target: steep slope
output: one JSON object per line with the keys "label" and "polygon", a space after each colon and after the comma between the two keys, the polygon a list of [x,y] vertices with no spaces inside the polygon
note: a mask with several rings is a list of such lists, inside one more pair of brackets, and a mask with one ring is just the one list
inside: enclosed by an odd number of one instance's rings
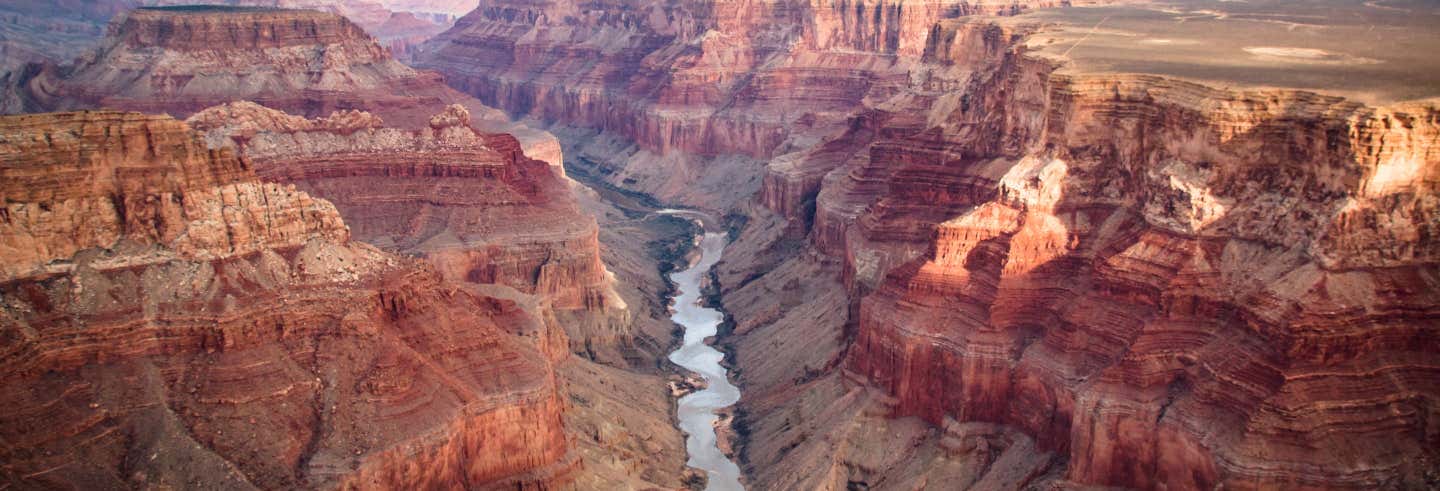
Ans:
{"label": "steep slope", "polygon": [[548,164],[523,156],[512,136],[474,131],[465,108],[456,105],[434,116],[423,131],[389,127],[369,112],[340,112],[321,119],[306,119],[243,101],[207,109],[189,118],[213,147],[234,145],[265,181],[287,183],[334,202],[358,239],[394,252],[423,258],[448,280],[469,289],[516,302],[555,331],[568,333],[569,346],[551,346],[568,402],[564,420],[584,464],[574,475],[578,486],[589,488],[641,488],[679,485],[684,457],[680,435],[669,423],[669,393],[657,365],[669,336],[669,323],[657,326],[663,310],[647,306],[647,298],[619,295],[633,287],[610,274],[601,259],[595,218],[583,213],[569,182]]}
{"label": "steep slope", "polygon": [[[231,143],[241,149],[243,161],[266,181],[292,185],[314,196],[331,199],[354,230],[353,238],[399,254],[422,256],[429,272],[450,289],[493,302],[525,320],[512,326],[528,345],[556,366],[565,434],[573,443],[551,480],[525,478],[527,482],[572,482],[586,488],[680,487],[684,460],[683,439],[669,423],[671,410],[665,370],[658,365],[670,328],[651,295],[659,286],[618,285],[600,260],[595,221],[576,202],[572,186],[560,169],[528,156],[559,162],[559,147],[550,135],[510,123],[497,112],[441,84],[437,76],[404,68],[349,22],[330,14],[272,9],[195,7],[139,10],[115,22],[105,48],[81,65],[34,73],[22,93],[41,87],[66,96],[51,101],[85,107],[96,104],[135,105],[187,116],[202,101],[224,102],[255,98],[310,116],[308,120],[245,102],[219,106],[190,120],[210,131],[211,148]],[[151,84],[146,77],[129,78],[136,71],[161,70],[177,84]],[[519,428],[548,423],[550,413],[533,413],[514,423]],[[329,109],[353,105],[376,113]],[[653,261],[625,266],[653,271]],[[626,279],[656,277],[626,271]],[[394,86],[424,85],[409,93]],[[485,310],[460,302],[454,308]],[[400,471],[429,474],[424,467]],[[540,444],[550,435],[533,432]]]}
{"label": "steep slope", "polygon": [[677,1],[528,2],[505,0],[484,0],[450,30],[423,45],[416,56],[416,65],[441,71],[451,84],[513,114],[606,133],[591,144],[595,162],[612,183],[646,191],[664,199],[684,199],[693,204],[722,209],[755,191],[765,159],[811,146],[820,138],[844,129],[863,101],[887,97],[909,84],[905,59],[921,55],[931,26],[940,18],[971,14],[1011,13],[1060,2],[974,2],[951,0],[917,2]]}
{"label": "steep slope", "polygon": [[367,110],[394,125],[412,128],[425,128],[430,117],[452,103],[466,105],[482,129],[513,134],[522,141],[528,154],[559,163],[559,150],[551,135],[509,122],[504,115],[446,86],[437,73],[414,70],[395,60],[379,42],[350,20],[329,12],[252,7],[184,6],[139,8],[111,21],[109,35],[93,53],[67,66],[36,66],[12,78],[3,110],[8,113],[103,108],[165,113],[182,119],[204,108],[244,99],[308,117],[322,117],[338,110]]}
{"label": "steep slope", "polygon": [[596,220],[580,211],[567,181],[544,162],[527,158],[510,135],[481,133],[469,127],[470,114],[458,104],[431,118],[429,127],[418,131],[388,127],[376,116],[359,112],[337,113],[323,119],[305,119],[244,101],[210,108],[192,116],[187,122],[206,133],[213,147],[234,144],[263,180],[291,184],[335,203],[358,239],[392,251],[426,257],[451,281],[503,285],[538,298],[569,332],[574,351],[623,365],[657,359],[660,353],[634,353],[635,334],[626,331],[631,321],[625,305],[613,290],[613,281],[600,260]]}
{"label": "steep slope", "polygon": [[[1440,120],[1434,104],[1370,109],[1305,93],[1228,93],[1159,78],[1054,77],[1031,93],[1014,86],[978,91],[979,112],[1017,113],[1016,104],[1050,107],[1045,118],[1003,127],[996,142],[963,138],[929,156],[911,150],[888,154],[889,188],[851,225],[845,255],[856,259],[856,283],[874,282],[877,291],[861,301],[852,367],[898,397],[897,411],[939,423],[946,417],[1008,423],[1037,436],[1043,445],[1070,456],[1068,477],[1086,483],[1134,486],[1339,487],[1413,486],[1435,467],[1433,422],[1437,346],[1429,342],[1437,315],[1437,181]],[[900,215],[940,218],[921,258],[864,271],[857,258],[903,247],[907,231],[886,229]],[[947,129],[962,134],[980,118],[958,110]]]}
{"label": "steep slope", "polygon": [[[1352,489],[1427,487],[1435,474],[1435,365],[1440,348],[1430,341],[1440,309],[1436,242],[1439,110],[1433,102],[1374,107],[1298,91],[1226,91],[1160,77],[1056,72],[1054,64],[1013,49],[977,52],[976,38],[1022,40],[998,27],[964,23],[937,30],[973,57],[989,53],[988,70],[968,74],[963,91],[919,96],[905,111],[874,111],[847,135],[808,154],[797,167],[841,165],[822,181],[811,219],[802,206],[805,186],[773,172],[755,214],[762,223],[813,224],[808,239],[816,252],[839,259],[852,304],[851,315],[828,324],[846,354],[810,363],[836,365],[881,389],[882,405],[891,416],[916,416],[945,430],[942,447],[960,422],[999,423],[1033,437],[1040,461],[1029,476],[1122,487]],[[731,293],[740,323],[778,286],[773,272]],[[849,471],[850,480],[893,485],[903,461]],[[755,424],[779,441],[795,441],[796,436],[774,426],[773,408],[756,410]],[[972,484],[983,489],[988,475],[969,474]],[[742,368],[747,347],[760,344],[739,339]],[[818,391],[832,381],[803,382]],[[947,473],[940,458],[930,472]],[[803,329],[781,317],[774,324]]]}
{"label": "steep slope", "polygon": [[[1436,327],[1440,264],[1436,249],[1440,124],[1435,101],[1401,102],[1438,95],[1432,64],[1386,46],[1432,46],[1431,5],[1333,1],[1312,12],[1279,2],[1178,4],[1045,11],[1031,15],[1021,3],[998,9],[962,2],[486,2],[422,50],[421,62],[496,107],[555,123],[571,165],[618,185],[684,204],[728,211],[739,235],[716,272],[725,306],[733,316],[728,339],[744,394],[736,426],[752,485],[764,488],[1004,488],[1088,485],[1181,489],[1412,489],[1436,486]],[[1022,13],[1013,20],[965,18],[976,13]]]}
{"label": "steep slope", "polygon": [[509,301],[481,296],[447,282],[427,266],[349,240],[349,232],[333,206],[286,185],[260,182],[246,163],[227,149],[211,150],[186,125],[166,117],[112,111],[0,117],[0,170],[6,201],[0,243],[5,259],[0,315],[0,370],[5,374],[0,479],[14,487],[190,487],[257,488],[321,487],[550,487],[568,482],[576,462],[560,422],[562,404],[544,344],[521,340],[547,337],[544,324]]}
{"label": "steep slope", "polygon": [[[380,2],[371,0],[324,1],[318,0],[212,0],[203,4],[242,7],[259,7],[313,10],[333,13],[344,17],[355,23],[377,38],[381,44],[397,55],[402,55],[414,46],[445,30],[451,23],[444,16],[426,15],[432,10],[419,10],[420,16],[405,9],[392,9]],[[199,4],[191,0],[148,0],[142,3],[148,6],[182,6]]]}

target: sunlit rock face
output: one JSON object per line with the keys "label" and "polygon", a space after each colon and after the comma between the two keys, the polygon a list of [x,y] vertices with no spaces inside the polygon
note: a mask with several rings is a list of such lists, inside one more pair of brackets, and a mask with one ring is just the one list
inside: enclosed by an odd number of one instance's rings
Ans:
{"label": "sunlit rock face", "polygon": [[501,486],[550,487],[566,484],[575,465],[560,423],[562,405],[549,361],[530,340],[545,324],[512,302],[468,292],[425,264],[354,242],[335,207],[290,185],[262,182],[230,149],[212,149],[184,124],[167,117],[115,112],[86,112],[0,117],[0,168],[6,205],[0,224],[0,248],[6,260],[0,285],[3,386],[4,482],[17,488],[216,487],[228,488]]}
{"label": "sunlit rock face", "polygon": [[1148,488],[1353,488],[1423,486],[1434,466],[1436,375],[1433,321],[1440,312],[1440,241],[1434,225],[1440,222],[1440,109],[1428,102],[1372,107],[1295,90],[1225,91],[1159,77],[1054,73],[1054,66],[1010,52],[988,73],[970,79],[959,100],[933,99],[924,123],[902,114],[876,114],[873,133],[882,135],[829,178],[818,199],[814,245],[845,258],[847,283],[862,294],[848,366],[895,397],[898,415],[915,415],[939,425],[948,419],[1005,423],[1033,436],[1041,447],[1069,456],[1065,478],[1081,483]]}
{"label": "sunlit rock face", "polygon": [[[626,306],[614,293],[612,278],[601,261],[595,219],[580,210],[567,180],[553,166],[522,154],[518,142],[510,135],[482,133],[472,128],[470,112],[457,104],[431,117],[427,128],[415,130],[387,126],[380,118],[365,112],[338,112],[325,118],[307,119],[243,101],[207,109],[192,116],[188,123],[205,132],[212,147],[235,145],[264,181],[288,183],[335,203],[356,239],[396,252],[425,256],[449,281],[501,285],[538,297],[559,316],[577,350],[624,350],[631,337]],[[620,355],[606,352],[606,358],[620,359]]]}
{"label": "sunlit rock face", "polygon": [[[1147,489],[1432,487],[1437,463],[1435,333],[1440,285],[1437,231],[1440,113],[1433,101],[1368,104],[1313,92],[1193,83],[1172,77],[1074,70],[1023,47],[1043,26],[978,17],[1046,6],[947,2],[484,2],[422,50],[418,58],[462,89],[503,110],[614,136],[606,179],[684,202],[740,211],[751,221],[718,271],[727,307],[735,316],[737,360],[752,435],[749,470],[761,486],[836,487],[859,483],[922,483],[908,476],[950,465],[915,454],[887,460],[846,422],[916,416],[944,430],[939,448],[971,456],[971,423],[994,423],[1034,439],[990,438],[1032,453],[1016,486],[1046,480]],[[968,482],[977,486],[1003,477],[991,455]],[[1093,21],[1075,29],[1068,43],[1108,34]],[[739,189],[727,199],[708,187],[714,174]],[[734,155],[758,162],[737,173]]]}

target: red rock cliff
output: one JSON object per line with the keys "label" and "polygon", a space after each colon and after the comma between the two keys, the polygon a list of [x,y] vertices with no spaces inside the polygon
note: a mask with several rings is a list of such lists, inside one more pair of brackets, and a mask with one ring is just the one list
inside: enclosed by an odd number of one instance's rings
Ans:
{"label": "red rock cliff", "polygon": [[6,202],[0,225],[5,267],[0,290],[0,373],[4,381],[0,480],[14,487],[83,487],[367,488],[472,486],[547,487],[566,482],[574,464],[560,422],[561,404],[548,360],[515,334],[542,329],[540,322],[510,302],[467,293],[422,264],[348,240],[348,231],[334,207],[285,184],[264,183],[229,150],[210,150],[186,125],[168,118],[130,113],[97,112],[0,117],[0,191]]}
{"label": "red rock cliff", "polygon": [[[329,12],[345,17],[378,39],[382,45],[399,55],[448,28],[448,16],[428,15],[417,15],[413,13],[389,8],[381,2],[372,0],[325,1],[321,0],[213,0],[208,4],[245,7],[299,9]],[[196,4],[188,0],[146,0],[143,4],[154,6],[191,6]]]}
{"label": "red rock cliff", "polygon": [[335,203],[357,239],[402,253],[424,255],[451,281],[505,285],[540,298],[561,317],[578,352],[626,342],[627,310],[612,288],[613,280],[600,259],[596,220],[580,211],[568,183],[551,165],[525,156],[513,136],[478,132],[470,127],[470,115],[462,106],[453,106],[432,118],[428,129],[413,130],[385,127],[378,117],[365,113],[337,113],[325,119],[308,120],[250,103],[237,103],[203,110],[188,121],[206,133],[216,147],[233,141],[264,180],[292,184]]}
{"label": "red rock cliff", "polygon": [[424,128],[430,116],[451,104],[463,104],[476,115],[477,125],[518,135],[532,152],[558,162],[558,152],[552,136],[510,123],[496,111],[446,86],[437,73],[414,70],[395,60],[379,42],[350,20],[330,12],[252,7],[186,6],[140,8],[115,18],[99,48],[68,66],[35,66],[8,79],[12,94],[0,102],[0,109],[12,113],[58,110],[110,108],[169,114],[181,119],[207,107],[243,99],[314,118],[339,110],[368,110],[381,116],[394,125]]}
{"label": "red rock cliff", "polygon": [[[483,2],[452,31],[433,40],[420,60],[472,94],[508,111],[618,135],[620,142],[590,143],[614,155],[609,179],[671,198],[720,208],[738,201],[752,222],[726,260],[748,265],[720,271],[736,319],[745,407],[764,438],[797,434],[792,445],[760,441],[751,467],[765,484],[782,487],[794,480],[764,465],[794,463],[864,483],[866,446],[846,447],[823,423],[866,390],[811,382],[834,369],[881,389],[893,416],[918,416],[950,433],[967,422],[997,423],[1033,437],[1035,453],[1055,452],[1010,482],[1023,486],[1044,476],[1080,484],[1154,488],[1421,488],[1435,485],[1436,387],[1437,246],[1437,110],[1433,102],[1373,106],[1297,90],[1227,90],[1165,77],[1068,72],[1020,47],[1039,26],[955,20],[964,14],[1013,12],[954,2],[671,2]],[[841,286],[794,294],[831,268],[841,271]],[[832,341],[806,329],[833,322],[836,353],[811,354]],[[765,161],[763,173],[729,163],[734,153]],[[839,297],[850,298],[853,316],[834,313]],[[740,198],[759,191],[753,206]]]}
{"label": "red rock cliff", "polygon": [[820,190],[813,242],[845,260],[847,281],[860,295],[856,339],[847,364],[896,398],[896,412],[941,424],[948,418],[1011,424],[1068,458],[1067,478],[1080,483],[1134,487],[1345,489],[1425,486],[1435,468],[1438,345],[1431,340],[1440,308],[1440,241],[1435,226],[1440,220],[1440,109],[1430,102],[1373,107],[1298,91],[1226,91],[1154,76],[1058,74],[1050,64],[1011,51],[959,93],[929,99],[924,121],[902,113],[872,115],[868,131],[881,136],[851,156]]}
{"label": "red rock cliff", "polygon": [[842,2],[778,1],[740,2],[692,0],[659,3],[615,0],[597,2],[484,0],[450,30],[426,43],[416,56],[417,66],[438,70],[455,86],[509,113],[605,132],[634,144],[644,157],[665,160],[650,167],[615,168],[615,180],[665,198],[701,201],[700,196],[718,196],[720,203],[703,203],[721,207],[753,192],[758,181],[736,181],[734,174],[755,174],[754,166],[708,162],[709,157],[738,155],[762,159],[806,149],[821,138],[844,129],[865,100],[889,98],[909,84],[908,63],[923,54],[931,27],[938,19],[975,14],[1006,14],[1060,2],[874,1]]}

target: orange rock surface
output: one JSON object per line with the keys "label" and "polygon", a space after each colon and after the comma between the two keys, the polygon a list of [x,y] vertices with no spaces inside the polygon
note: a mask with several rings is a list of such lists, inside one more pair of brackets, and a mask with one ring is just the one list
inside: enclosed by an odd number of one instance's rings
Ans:
{"label": "orange rock surface", "polygon": [[326,118],[309,120],[243,101],[201,111],[188,120],[217,147],[234,143],[263,180],[290,184],[335,203],[357,239],[401,253],[425,256],[449,281],[504,285],[537,297],[562,317],[577,351],[584,352],[586,344],[622,345],[628,342],[626,307],[612,289],[612,280],[600,258],[595,219],[581,211],[561,170],[524,155],[513,136],[478,132],[470,127],[471,115],[461,106],[455,105],[431,118],[428,128],[416,130],[387,127],[378,117],[362,112],[338,112]]}
{"label": "orange rock surface", "polygon": [[[962,2],[697,2],[657,5],[620,1],[531,3],[488,0],[424,49],[420,61],[497,108],[569,126],[576,152],[606,180],[684,203],[738,212],[748,221],[717,275],[736,330],[731,339],[744,392],[739,419],[753,434],[742,454],[759,487],[923,486],[948,477],[968,486],[1085,485],[1181,489],[1353,489],[1434,487],[1437,464],[1437,320],[1440,316],[1440,109],[1433,100],[1368,106],[1336,96],[1281,88],[1222,88],[1163,76],[1066,69],[1058,58],[1031,56],[1025,44],[1045,26],[965,17],[977,13],[1013,13],[1035,5],[1007,3],[999,10]],[[940,433],[891,448],[864,432],[880,412],[898,428],[919,417]],[[997,459],[984,445],[1018,449],[1013,459]]]}
{"label": "orange rock surface", "polygon": [[472,294],[424,264],[353,242],[335,207],[289,185],[263,182],[228,149],[211,150],[185,124],[166,117],[113,111],[0,117],[0,187],[6,203],[0,226],[6,260],[0,291],[0,371],[4,379],[0,480],[14,487],[188,487],[263,488],[320,487],[373,488],[475,486],[548,487],[566,483],[575,464],[560,422],[561,407],[554,372],[533,343],[515,334],[545,330],[544,323],[509,301]]}

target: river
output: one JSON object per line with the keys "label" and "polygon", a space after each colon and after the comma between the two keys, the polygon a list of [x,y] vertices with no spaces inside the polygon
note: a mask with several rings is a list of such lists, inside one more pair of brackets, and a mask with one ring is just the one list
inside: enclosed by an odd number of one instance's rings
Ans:
{"label": "river", "polygon": [[[720,451],[714,426],[717,419],[716,410],[736,404],[740,397],[739,389],[728,380],[727,369],[720,364],[725,355],[707,343],[705,339],[715,335],[723,317],[722,312],[701,305],[701,286],[710,269],[719,261],[728,240],[724,233],[708,232],[703,235],[700,245],[701,255],[698,261],[686,269],[669,275],[676,287],[671,319],[684,328],[683,345],[668,356],[671,361],[702,376],[708,388],[683,396],[678,402],[677,414],[680,428],[685,432],[689,466],[706,472],[708,476],[707,490],[721,491],[742,490],[739,467]],[[689,216],[695,213],[681,210],[660,210],[659,213]]]}

